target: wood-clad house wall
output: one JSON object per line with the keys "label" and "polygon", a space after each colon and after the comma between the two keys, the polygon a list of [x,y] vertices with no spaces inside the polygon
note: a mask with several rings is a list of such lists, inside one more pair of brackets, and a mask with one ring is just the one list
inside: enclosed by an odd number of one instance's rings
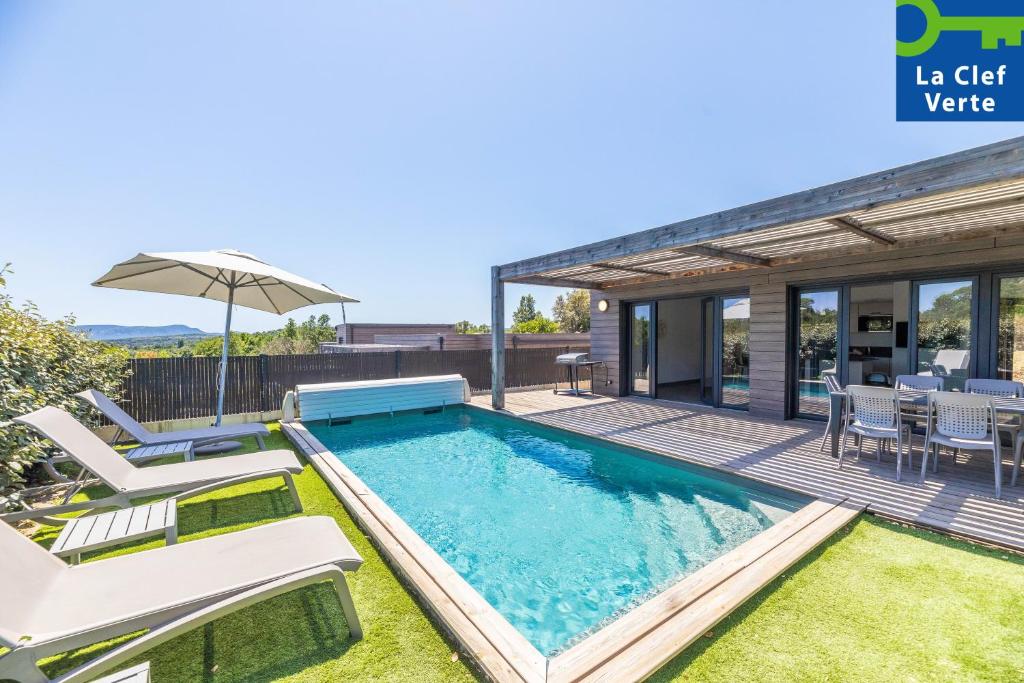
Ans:
{"label": "wood-clad house wall", "polygon": [[[612,384],[597,391],[622,396],[626,388],[619,383],[625,360],[620,358],[624,320],[628,309],[623,302],[689,295],[728,293],[747,290],[751,300],[750,337],[750,409],[752,413],[783,418],[786,410],[787,359],[786,338],[790,325],[787,300],[790,287],[821,283],[835,284],[875,277],[884,280],[962,272],[966,268],[1011,268],[1018,263],[1024,271],[1024,234],[1018,231],[999,236],[900,249],[882,249],[859,255],[815,260],[769,268],[762,268],[665,280],[630,286],[591,291],[591,352],[594,359],[607,363]],[[609,309],[602,313],[596,309],[600,299],[609,301]]]}

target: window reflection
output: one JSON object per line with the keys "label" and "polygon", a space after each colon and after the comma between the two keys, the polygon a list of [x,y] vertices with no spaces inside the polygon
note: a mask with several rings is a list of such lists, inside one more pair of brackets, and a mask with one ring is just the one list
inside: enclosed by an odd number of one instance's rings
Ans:
{"label": "window reflection", "polygon": [[963,390],[966,379],[970,376],[973,286],[972,280],[920,284],[918,289],[917,356],[918,374],[943,376],[946,390]]}
{"label": "window reflection", "polygon": [[797,363],[798,379],[798,413],[827,416],[829,408],[828,393],[824,385],[823,373],[836,371],[837,361],[839,291],[833,290],[800,292],[799,305],[799,343]]}

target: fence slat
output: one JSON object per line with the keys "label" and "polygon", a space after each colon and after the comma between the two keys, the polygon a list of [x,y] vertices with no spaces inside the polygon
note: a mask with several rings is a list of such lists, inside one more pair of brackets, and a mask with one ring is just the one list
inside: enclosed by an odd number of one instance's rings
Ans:
{"label": "fence slat", "polygon": [[[413,377],[458,373],[466,378],[474,392],[491,389],[491,354],[489,349],[468,350],[371,352],[229,357],[224,414],[254,413],[279,409],[285,393],[299,384]],[[126,411],[142,422],[210,417],[216,410],[218,357],[182,357],[133,359],[129,361],[130,374],[121,387],[119,402]],[[506,386],[511,388],[543,385],[565,380],[566,368],[554,365],[555,356],[566,351],[587,351],[587,347],[530,347],[506,350]]]}

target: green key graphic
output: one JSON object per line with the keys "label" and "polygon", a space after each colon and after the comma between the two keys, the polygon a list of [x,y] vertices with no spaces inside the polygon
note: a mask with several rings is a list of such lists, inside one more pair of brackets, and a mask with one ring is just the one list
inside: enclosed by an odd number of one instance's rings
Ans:
{"label": "green key graphic", "polygon": [[921,37],[911,42],[897,41],[897,55],[901,57],[913,57],[925,53],[934,46],[943,31],[980,32],[982,49],[998,49],[1002,40],[1006,46],[1022,47],[1022,32],[1024,32],[1024,17],[996,17],[942,16],[934,0],[897,0],[897,8],[907,5],[915,7],[923,13],[927,24],[925,31]]}

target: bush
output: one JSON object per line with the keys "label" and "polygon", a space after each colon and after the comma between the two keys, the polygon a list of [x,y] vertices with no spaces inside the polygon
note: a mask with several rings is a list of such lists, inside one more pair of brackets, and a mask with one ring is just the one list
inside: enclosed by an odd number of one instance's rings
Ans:
{"label": "bush", "polygon": [[87,340],[85,336],[72,330],[73,318],[48,322],[30,303],[18,308],[6,292],[4,275],[9,272],[5,266],[0,272],[0,511],[17,500],[17,490],[24,486],[28,468],[46,453],[47,445],[26,427],[10,422],[12,418],[48,405],[63,408],[83,418],[94,419],[73,394],[88,388],[95,388],[106,393],[116,392],[127,373],[128,351]]}

